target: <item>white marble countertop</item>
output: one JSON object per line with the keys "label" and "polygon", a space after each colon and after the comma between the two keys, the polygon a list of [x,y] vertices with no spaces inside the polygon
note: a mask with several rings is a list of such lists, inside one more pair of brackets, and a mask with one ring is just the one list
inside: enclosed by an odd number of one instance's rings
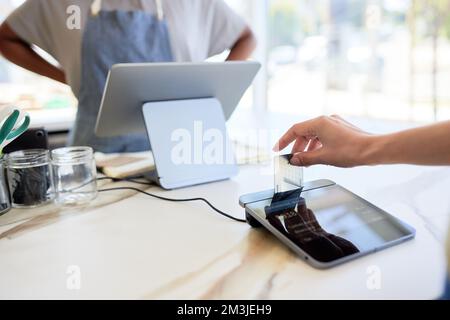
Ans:
{"label": "white marble countertop", "polygon": [[[0,299],[30,298],[87,299],[101,298],[122,299],[345,299],[432,299],[440,296],[446,272],[445,242],[450,210],[450,168],[431,168],[411,166],[393,166],[344,169],[318,166],[305,170],[306,180],[331,179],[358,194],[411,225],[417,230],[416,239],[328,270],[316,270],[299,259],[270,235],[262,230],[251,229],[248,225],[227,220],[200,203],[168,203],[131,192],[103,193],[85,209],[63,209],[53,206],[31,210],[13,210],[0,218]],[[241,195],[272,188],[272,169],[267,166],[247,166],[232,180],[167,192],[153,186],[149,191],[171,197],[205,197],[219,208],[238,217],[244,217],[244,212],[237,202]],[[380,272],[380,290],[373,290],[367,285],[374,267]]]}
{"label": "white marble countertop", "polygon": [[[24,211],[14,210],[0,218],[0,298],[58,298],[79,299],[83,298],[166,299],[195,299],[199,298],[224,299],[338,299],[345,298],[368,299],[430,299],[439,296],[445,274],[444,241],[450,205],[446,190],[450,189],[450,169],[395,166],[344,170],[325,167],[312,168],[306,172],[308,180],[323,178],[332,179],[417,228],[417,239],[329,270],[316,270],[302,261],[264,231],[252,229],[246,225],[226,220],[200,203],[169,203],[130,193],[103,194],[88,208],[81,210],[61,210],[52,206],[38,210]],[[243,217],[243,211],[238,204],[239,195],[270,188],[272,181],[268,167],[243,167],[239,176],[231,180],[182,190],[165,192],[155,187],[150,191],[173,197],[205,196],[224,211]],[[377,267],[381,276],[381,290],[371,290],[367,288],[368,273],[373,266]],[[68,272],[75,265],[81,281],[80,290],[75,290],[66,282],[74,280]],[[4,226],[5,222],[15,216],[24,220]]]}

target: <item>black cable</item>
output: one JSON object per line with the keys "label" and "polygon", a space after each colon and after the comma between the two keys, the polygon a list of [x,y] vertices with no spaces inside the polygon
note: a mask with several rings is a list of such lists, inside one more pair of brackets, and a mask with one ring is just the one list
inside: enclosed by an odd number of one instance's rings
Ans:
{"label": "black cable", "polygon": [[146,181],[147,182],[141,181],[136,180],[139,179],[144,179],[144,177],[126,178],[115,178],[109,177],[105,176],[107,177],[101,177],[96,179],[97,181],[106,180],[111,180],[114,182],[129,182],[138,184],[151,186],[156,185],[152,182]]}
{"label": "black cable", "polygon": [[155,184],[151,182],[146,182],[135,180],[139,179],[144,177],[128,178],[120,179],[118,178],[104,177],[100,177],[98,178],[92,179],[76,187],[69,189],[67,189],[61,190],[66,193],[70,192],[75,193],[79,193],[83,194],[84,193],[89,193],[92,191],[81,192],[77,192],[77,190],[79,190],[85,187],[94,182],[98,181],[107,180],[111,180],[114,182],[129,182],[138,184],[151,186]]}
{"label": "black cable", "polygon": [[[178,199],[168,198],[149,193],[145,191],[132,187],[114,187],[116,188],[111,188],[98,190],[98,192],[105,192],[116,191],[131,190],[160,200],[172,202],[195,202],[199,201],[203,202],[209,206],[213,210],[219,214],[232,220],[239,222],[245,223],[248,221],[234,217],[218,209],[210,203],[207,199],[203,198]],[[105,177],[97,179],[100,180],[105,180],[107,179],[115,181],[122,181],[145,185],[154,185],[153,183],[147,182],[141,182],[134,179],[120,179]]]}

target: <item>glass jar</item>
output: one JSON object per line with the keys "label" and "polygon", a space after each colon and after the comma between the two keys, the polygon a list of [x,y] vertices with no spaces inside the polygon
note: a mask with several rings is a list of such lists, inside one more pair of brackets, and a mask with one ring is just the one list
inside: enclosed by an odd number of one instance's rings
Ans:
{"label": "glass jar", "polygon": [[51,202],[54,198],[52,173],[50,159],[50,155],[48,150],[39,149],[19,151],[9,154],[6,158],[7,174],[12,206],[15,208],[31,208],[43,205]]}
{"label": "glass jar", "polygon": [[4,161],[2,157],[0,157],[0,216],[5,213],[9,211],[11,206],[10,203],[8,186],[7,185],[5,171],[4,165]]}
{"label": "glass jar", "polygon": [[52,161],[53,173],[56,196],[56,203],[63,205],[81,205],[89,202],[96,198],[97,194],[97,173],[93,149],[89,147],[72,147],[56,149],[52,151]]}

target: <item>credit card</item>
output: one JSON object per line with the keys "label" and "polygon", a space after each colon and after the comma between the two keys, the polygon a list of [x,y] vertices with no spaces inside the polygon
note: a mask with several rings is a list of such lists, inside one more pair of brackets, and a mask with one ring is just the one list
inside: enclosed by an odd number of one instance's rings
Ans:
{"label": "credit card", "polygon": [[295,190],[303,187],[303,168],[291,165],[290,161],[293,155],[289,154],[275,157],[274,162],[274,184],[275,194]]}

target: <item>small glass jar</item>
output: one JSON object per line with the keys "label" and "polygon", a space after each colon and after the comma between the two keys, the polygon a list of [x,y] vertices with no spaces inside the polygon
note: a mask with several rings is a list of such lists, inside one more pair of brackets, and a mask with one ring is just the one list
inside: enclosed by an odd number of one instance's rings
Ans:
{"label": "small glass jar", "polygon": [[89,147],[71,147],[57,149],[52,151],[52,161],[53,173],[56,196],[56,203],[63,205],[83,205],[95,199],[97,195],[97,173],[93,149]]}
{"label": "small glass jar", "polygon": [[9,192],[6,180],[5,170],[3,157],[0,157],[0,216],[4,214],[9,211],[11,207],[9,195]]}
{"label": "small glass jar", "polygon": [[6,157],[7,175],[12,206],[15,208],[31,208],[41,206],[50,202],[54,199],[53,182],[49,151],[41,149],[18,151],[10,154]]}

